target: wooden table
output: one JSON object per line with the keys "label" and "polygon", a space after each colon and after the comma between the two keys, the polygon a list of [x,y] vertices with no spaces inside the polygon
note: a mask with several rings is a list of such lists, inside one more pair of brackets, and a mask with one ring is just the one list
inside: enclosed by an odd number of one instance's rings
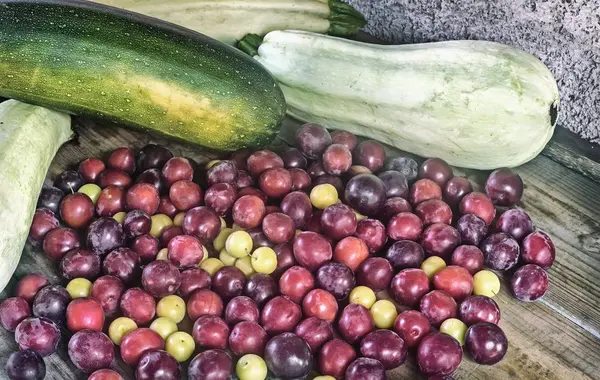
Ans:
{"label": "wooden table", "polygon": [[[593,147],[563,129],[557,129],[554,137],[542,154],[532,161],[516,169],[524,181],[526,188],[521,206],[529,213],[538,229],[545,231],[552,237],[557,249],[556,262],[550,270],[550,290],[542,300],[532,303],[522,303],[512,297],[504,280],[500,294],[495,298],[502,311],[501,325],[509,340],[509,350],[503,361],[494,366],[481,366],[465,358],[456,374],[457,379],[499,380],[504,379],[567,379],[571,380],[600,379],[600,197],[600,146]],[[156,136],[113,126],[103,126],[88,120],[80,120],[76,128],[78,138],[62,147],[52,165],[47,178],[48,184],[59,173],[88,157],[102,157],[115,147],[128,146],[137,149],[150,142],[166,143],[175,154],[190,157],[202,164],[216,155],[189,146],[166,141]],[[55,264],[51,262],[39,251],[27,246],[17,270],[6,291],[0,294],[2,299],[12,294],[16,280],[27,273],[42,272],[51,277],[53,283],[64,283],[57,275]],[[59,351],[46,359],[47,379],[85,379],[69,360],[66,349],[69,334],[65,333]],[[0,328],[0,364],[3,366],[9,354],[17,348],[12,334]],[[389,379],[415,379],[417,373],[415,363],[412,357],[404,366],[390,373]],[[484,172],[456,169],[457,174],[466,175],[479,188],[486,176]],[[276,144],[290,140],[297,123],[287,120]],[[122,364],[118,364],[119,371],[131,379],[131,372]],[[388,153],[396,155],[401,154],[391,148]],[[0,369],[0,378],[6,378],[5,372]]]}

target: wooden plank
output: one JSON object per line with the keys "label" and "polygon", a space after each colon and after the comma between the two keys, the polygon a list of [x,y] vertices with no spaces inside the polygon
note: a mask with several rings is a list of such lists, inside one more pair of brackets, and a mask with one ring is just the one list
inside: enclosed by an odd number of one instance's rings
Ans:
{"label": "wooden plank", "polygon": [[551,145],[559,144],[569,151],[573,154],[585,157],[596,163],[600,163],[600,145],[592,143],[583,139],[576,134],[565,128],[561,127],[556,129],[551,140]]}
{"label": "wooden plank", "polygon": [[[600,340],[597,335],[600,321],[600,311],[594,303],[600,294],[598,284],[593,281],[600,269],[597,220],[600,213],[599,185],[546,157],[541,156],[518,169],[527,186],[522,205],[532,217],[538,227],[545,230],[553,237],[557,247],[557,263],[550,269],[551,289],[542,302],[522,303],[511,297],[505,283],[497,299],[502,311],[501,326],[508,336],[510,345],[506,358],[496,366],[479,366],[466,358],[457,373],[458,379],[576,379],[599,379],[597,364],[600,360]],[[167,143],[158,137],[113,126],[98,128],[94,122],[84,121],[84,126],[77,129],[79,136],[78,140],[65,145],[56,157],[47,177],[51,179],[63,170],[90,156],[101,157],[116,147],[129,146],[137,149],[150,142]],[[52,274],[52,282],[60,283],[54,264],[36,249],[27,248],[10,286],[0,297],[4,298],[11,294],[16,279],[28,273],[39,271]],[[46,359],[48,371],[47,379],[82,379],[81,375],[70,362],[66,350],[67,339],[63,339],[58,353]],[[175,154],[190,157],[201,164],[216,156],[184,144],[168,142],[169,147]],[[415,379],[416,366],[412,357],[406,365],[390,373],[390,380]],[[16,349],[12,334],[0,328],[0,356],[5,358]],[[297,123],[288,120],[281,134],[282,140],[291,141]],[[473,171],[456,171],[460,174],[466,174],[474,182],[482,183],[487,173]],[[132,380],[132,372],[119,362],[119,371]]]}
{"label": "wooden plank", "polygon": [[563,165],[597,182],[600,182],[600,146],[584,140],[572,132],[562,127],[557,127],[552,139],[542,152],[542,154]]}

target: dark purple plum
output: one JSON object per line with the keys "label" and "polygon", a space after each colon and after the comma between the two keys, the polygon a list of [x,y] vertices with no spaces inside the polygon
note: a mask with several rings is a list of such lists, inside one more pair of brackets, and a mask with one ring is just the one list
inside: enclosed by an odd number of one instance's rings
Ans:
{"label": "dark purple plum", "polygon": [[312,355],[309,345],[301,338],[297,335],[292,333],[282,333],[271,338],[268,342],[265,348],[264,358],[268,369],[276,376],[288,379],[302,378],[308,375],[312,367]]}
{"label": "dark purple plum", "polygon": [[194,236],[202,242],[211,241],[217,237],[221,228],[221,222],[219,216],[211,209],[205,206],[199,206],[188,210],[185,216],[182,227],[185,234]]}
{"label": "dark purple plum", "polygon": [[93,372],[99,369],[108,368],[112,365],[115,359],[114,345],[108,336],[100,332],[88,330],[83,330],[76,333],[69,339],[68,350],[69,357],[75,366],[84,372],[89,373]]}
{"label": "dark purple plum", "polygon": [[293,248],[291,243],[287,243],[274,246],[273,249],[276,253],[277,257],[277,267],[275,271],[270,275],[276,279],[277,279],[288,269],[296,264],[295,257],[294,258]]}
{"label": "dark purple plum", "polygon": [[46,373],[46,366],[43,359],[39,354],[32,350],[27,349],[21,351],[13,352],[9,357],[6,363],[6,373],[9,379],[14,380],[44,380]]}
{"label": "dark purple plum", "polygon": [[136,164],[137,164],[137,170],[141,172],[148,169],[155,168],[161,169],[168,160],[174,156],[166,147],[158,144],[149,144],[145,146],[138,152]]}
{"label": "dark purple plum", "polygon": [[540,266],[533,264],[526,264],[518,269],[513,275],[511,281],[511,286],[514,296],[521,301],[529,302],[534,301],[544,296],[548,289],[548,276],[546,271]]}
{"label": "dark purple plum", "polygon": [[248,170],[247,161],[249,157],[254,151],[248,148],[243,148],[234,152],[230,155],[229,159],[235,162],[239,170]]}
{"label": "dark purple plum", "polygon": [[20,350],[32,350],[45,357],[55,352],[58,346],[61,335],[58,325],[46,318],[30,317],[32,318],[27,318],[20,322],[15,331],[15,340]]}
{"label": "dark purple plum", "polygon": [[207,189],[204,198],[205,204],[219,215],[224,216],[230,211],[237,198],[237,191],[234,186],[228,183],[217,183]]}
{"label": "dark purple plum", "polygon": [[394,268],[397,271],[408,268],[420,268],[421,264],[424,260],[425,257],[423,249],[418,243],[408,240],[401,240],[393,243],[386,251],[386,258]]}
{"label": "dark purple plum", "polygon": [[179,380],[181,377],[181,367],[177,360],[167,352],[163,350],[149,350],[143,353],[137,365],[135,375],[136,380],[155,380],[159,378],[162,380]]}
{"label": "dark purple plum", "polygon": [[142,273],[141,266],[141,260],[138,254],[128,248],[124,247],[122,248],[118,248],[110,252],[105,258],[103,262],[103,270],[104,274],[116,276],[126,284],[131,284],[139,279]]}
{"label": "dark purple plum", "polygon": [[166,260],[157,260],[144,267],[141,277],[141,281],[144,289],[152,296],[159,298],[174,294],[179,288],[182,282],[180,273],[176,266]]}
{"label": "dark purple plum", "polygon": [[278,294],[278,289],[277,284],[274,279],[270,276],[265,274],[260,273],[256,273],[250,277],[246,283],[244,290],[244,294],[252,299],[261,307],[270,299]]}
{"label": "dark purple plum", "polygon": [[369,333],[375,329],[375,324],[371,314],[367,308],[359,304],[348,304],[343,310],[338,321],[338,330],[345,341],[351,344],[357,343]]}
{"label": "dark purple plum", "polygon": [[259,322],[259,309],[256,303],[250,298],[246,296],[237,296],[230,300],[227,305],[225,311],[225,321],[231,326],[243,321]]}
{"label": "dark purple plum", "polygon": [[[238,170],[238,179],[235,185],[237,189],[241,189],[249,187],[254,186],[255,182],[253,177],[245,170]],[[291,171],[290,169],[290,173],[291,175]],[[292,179],[293,181],[293,177],[292,175]],[[295,170],[297,169],[292,169]]]}
{"label": "dark purple plum", "polygon": [[295,333],[307,342],[310,347],[313,354],[316,354],[322,345],[333,338],[333,329],[330,323],[322,319],[315,317],[310,317],[305,319],[296,326]]}
{"label": "dark purple plum", "polygon": [[408,182],[410,184],[416,180],[418,175],[418,163],[413,159],[409,157],[403,157],[395,157],[391,159],[385,164],[384,168],[387,170],[392,170],[397,171],[404,175]]}
{"label": "dark purple plum", "polygon": [[202,289],[206,289],[210,288],[211,282],[211,278],[209,273],[202,269],[198,268],[190,268],[181,272],[181,284],[178,290],[178,294],[183,297],[189,297],[195,290]]}
{"label": "dark purple plum", "polygon": [[336,299],[341,300],[345,299],[353,288],[355,287],[356,282],[352,270],[346,265],[342,263],[331,262],[323,265],[318,269],[315,276],[317,287],[325,290],[331,293]]}
{"label": "dark purple plum", "polygon": [[469,326],[481,322],[485,322],[497,324],[500,320],[501,314],[500,309],[495,301],[491,298],[485,296],[473,295],[466,298],[459,306],[459,319]]}
{"label": "dark purple plum", "polygon": [[95,280],[92,286],[90,295],[99,302],[102,306],[106,315],[109,316],[114,314],[118,310],[121,297],[125,290],[125,286],[119,278],[111,275],[105,275]]}
{"label": "dark purple plum", "polygon": [[222,318],[212,315],[204,315],[197,319],[194,323],[192,330],[192,336],[196,344],[200,347],[212,349],[224,349],[227,347],[230,330],[227,324]]}
{"label": "dark purple plum", "polygon": [[386,289],[391,283],[394,272],[392,267],[388,260],[380,257],[370,257],[362,262],[355,274],[358,285],[363,285],[369,287],[375,291],[380,291]]}
{"label": "dark purple plum", "polygon": [[150,232],[152,222],[150,216],[143,211],[138,209],[128,212],[126,216],[123,223],[123,230],[125,234],[128,238],[134,238],[141,235],[146,234]]}
{"label": "dark purple plum", "polygon": [[306,169],[307,165],[307,160],[300,150],[292,147],[287,147],[282,151],[280,155],[284,163],[284,167],[289,169],[293,168]]}
{"label": "dark purple plum", "polygon": [[522,251],[521,257],[524,263],[538,265],[547,270],[553,264],[555,257],[555,247],[550,237],[545,233],[541,231],[536,231],[526,236],[521,245]]}
{"label": "dark purple plum", "polygon": [[523,194],[523,182],[518,173],[508,168],[501,168],[492,172],[487,179],[485,185],[485,191],[495,205],[502,206],[511,206],[519,202]]}
{"label": "dark purple plum", "polygon": [[387,170],[377,175],[383,181],[386,191],[387,198],[398,197],[407,198],[409,191],[409,187],[408,182],[405,176],[401,173],[397,171],[391,170]]}
{"label": "dark purple plum", "polygon": [[268,337],[267,333],[258,323],[250,321],[242,321],[234,326],[229,336],[229,347],[234,354],[239,357],[248,354],[255,354],[263,357],[264,350]]}
{"label": "dark purple plum", "polygon": [[417,351],[417,363],[419,368],[422,373],[429,376],[434,375],[451,375],[459,366],[462,359],[462,349],[458,341],[450,335],[438,332],[433,332],[422,339]]}
{"label": "dark purple plum", "polygon": [[421,239],[421,244],[428,256],[438,256],[446,260],[449,259],[452,253],[461,242],[461,238],[459,233],[455,228],[444,223],[434,223],[424,229]]}
{"label": "dark purple plum", "polygon": [[349,365],[346,370],[345,377],[346,380],[386,380],[387,378],[384,365],[380,361],[370,358],[362,357],[357,359]]}
{"label": "dark purple plum", "polygon": [[62,286],[56,285],[48,285],[40,290],[34,298],[32,309],[34,316],[47,318],[60,325],[61,323],[65,321],[66,315],[66,309],[71,299],[70,295]]}
{"label": "dark purple plum", "polygon": [[387,235],[386,228],[383,223],[376,219],[367,218],[358,222],[355,236],[362,240],[368,248],[370,253],[374,254],[380,251],[385,245],[387,241]]}
{"label": "dark purple plum", "polygon": [[188,369],[188,380],[230,380],[233,372],[233,363],[231,358],[224,350],[213,350],[204,351],[194,357],[189,364]]}
{"label": "dark purple plum", "polygon": [[510,236],[502,232],[489,235],[481,244],[481,250],[485,257],[485,264],[489,267],[495,270],[507,270],[513,268],[518,262],[520,255],[520,248],[518,242]]}
{"label": "dark purple plum", "polygon": [[168,189],[163,178],[160,170],[155,168],[151,168],[153,169],[148,169],[142,172],[136,179],[135,183],[146,183],[150,184],[156,188],[160,194],[166,193]]}
{"label": "dark purple plum", "polygon": [[297,228],[304,228],[310,220],[313,214],[313,208],[310,199],[306,193],[299,191],[295,191],[286,195],[281,202],[280,206],[283,213],[291,217],[294,221]]}
{"label": "dark purple plum", "polygon": [[505,233],[511,236],[518,241],[520,241],[526,236],[533,232],[534,228],[533,223],[527,213],[520,209],[510,209],[501,214],[495,224],[496,231]]}
{"label": "dark purple plum", "polygon": [[0,303],[0,325],[5,329],[9,331],[14,331],[20,322],[26,318],[31,316],[31,308],[25,299],[17,297],[12,297],[6,299]]}
{"label": "dark purple plum", "polygon": [[91,280],[93,280],[99,276],[101,269],[101,257],[89,250],[79,248],[75,248],[64,255],[59,264],[59,271],[62,277],[68,280],[79,277],[82,277]]}
{"label": "dark purple plum", "polygon": [[473,275],[483,269],[485,259],[483,254],[480,249],[476,246],[472,245],[461,245],[456,248],[452,254],[450,262],[452,266],[453,265],[459,266],[465,268],[472,275]]}
{"label": "dark purple plum", "polygon": [[311,159],[319,159],[326,148],[328,146],[332,144],[332,139],[330,134],[323,126],[316,124],[305,124],[300,127],[296,133],[296,143],[301,152],[307,157]]}
{"label": "dark purple plum", "polygon": [[355,233],[357,229],[357,222],[356,215],[352,209],[346,205],[341,203],[337,203],[327,207],[321,214],[321,225],[324,233],[331,238],[335,240],[340,240]]}
{"label": "dark purple plum", "polygon": [[465,346],[466,350],[476,363],[486,365],[492,365],[498,363],[506,354],[508,347],[508,341],[506,336],[500,327],[495,324],[484,322],[472,325],[468,329],[465,336]]}
{"label": "dark purple plum", "polygon": [[445,185],[447,181],[453,177],[453,172],[449,165],[444,160],[437,158],[429,158],[422,163],[419,169],[419,178],[424,178],[429,179],[437,183],[441,188]]}
{"label": "dark purple plum", "polygon": [[456,176],[448,180],[443,188],[443,199],[452,207],[457,207],[464,196],[469,193],[473,191],[472,185],[466,177]]}
{"label": "dark purple plum", "polygon": [[292,184],[291,191],[304,191],[310,188],[312,183],[312,180],[309,174],[305,170],[297,168],[293,168],[288,170],[292,180]]}
{"label": "dark purple plum", "polygon": [[58,213],[60,204],[64,194],[60,188],[54,187],[44,187],[42,189],[37,202],[37,208],[45,208],[50,210],[55,213]]}
{"label": "dark purple plum", "polygon": [[103,255],[115,249],[124,245],[125,241],[125,236],[121,224],[112,217],[100,217],[90,224],[87,231],[87,247],[100,255]]}
{"label": "dark purple plum", "polygon": [[45,208],[40,208],[35,211],[29,232],[28,241],[34,245],[34,246],[38,246],[42,244],[44,238],[48,232],[58,227],[59,227],[59,221],[54,212],[49,209]]}
{"label": "dark purple plum", "polygon": [[331,132],[332,142],[334,144],[340,144],[346,147],[348,150],[353,151],[357,144],[357,137],[353,134],[347,131],[339,130]]}
{"label": "dark purple plum", "polygon": [[422,296],[420,303],[420,310],[427,318],[433,326],[438,327],[442,324],[442,322],[449,318],[455,318],[457,315],[457,304],[453,297],[446,292],[441,290],[434,290]]}
{"label": "dark purple plum", "polygon": [[[264,227],[263,228],[259,227],[255,227],[247,230],[248,234],[251,236],[253,243],[253,249],[260,247],[268,247],[272,248],[274,245],[274,243],[270,241],[266,235],[263,231]],[[267,224],[272,221],[272,217],[270,221],[265,217],[263,220],[263,227],[264,225],[264,221],[267,220]],[[291,231],[295,232],[294,226]],[[285,233],[278,236],[285,235]],[[287,229],[289,230],[289,224]],[[273,235],[277,235],[275,232]],[[281,232],[280,230],[276,232]]]}
{"label": "dark purple plum", "polygon": [[310,165],[307,170],[307,172],[311,178],[313,180],[314,180],[319,177],[327,174],[324,168],[322,161],[315,161],[310,164]]}
{"label": "dark purple plum", "polygon": [[373,174],[360,174],[349,180],[346,186],[344,196],[347,204],[363,215],[372,216],[378,215],[382,210],[386,200],[387,199],[385,185],[383,181]]}
{"label": "dark purple plum", "polygon": [[59,174],[56,178],[53,185],[57,188],[61,190],[65,194],[72,194],[76,192],[85,183],[81,175],[77,171],[73,170],[66,170]]}
{"label": "dark purple plum", "polygon": [[386,329],[382,329],[371,332],[363,338],[360,344],[360,351],[363,356],[379,360],[387,370],[393,369],[403,364],[407,357],[408,349],[403,339],[394,332]]}
{"label": "dark purple plum", "polygon": [[476,245],[477,247],[483,239],[487,236],[488,231],[488,227],[484,220],[474,214],[466,214],[459,219],[457,223],[457,229],[461,237],[462,244]]}
{"label": "dark purple plum", "polygon": [[406,199],[399,197],[395,197],[391,198],[388,198],[385,203],[381,215],[381,219],[383,222],[387,222],[394,216],[401,213],[412,213],[413,209],[410,203]]}
{"label": "dark purple plum", "polygon": [[209,168],[207,172],[207,182],[209,186],[213,185],[217,183],[228,183],[234,185],[237,183],[238,175],[238,170],[237,166],[234,161],[226,160],[222,160],[217,163]]}
{"label": "dark purple plum", "polygon": [[218,270],[212,278],[212,289],[226,301],[237,296],[242,295],[246,281],[246,276],[241,270],[233,266],[225,266]]}
{"label": "dark purple plum", "polygon": [[374,173],[380,170],[383,166],[386,156],[385,150],[382,144],[374,140],[365,140],[358,144],[353,153],[353,158],[357,164],[367,167],[370,171]]}

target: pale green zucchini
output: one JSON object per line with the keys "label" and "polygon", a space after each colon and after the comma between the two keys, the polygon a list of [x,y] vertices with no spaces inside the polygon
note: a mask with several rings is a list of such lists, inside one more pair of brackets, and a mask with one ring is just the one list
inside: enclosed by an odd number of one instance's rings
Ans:
{"label": "pale green zucchini", "polygon": [[49,167],[60,146],[72,137],[71,122],[69,115],[44,108],[27,104],[14,100],[8,100],[0,103],[0,218],[2,225],[0,232],[0,292],[6,286],[18,264],[28,235],[40,190]]}
{"label": "pale green zucchini", "polygon": [[273,30],[288,29],[295,29],[341,36],[352,35],[366,24],[364,17],[352,7],[337,0],[174,0],[93,0],[96,2],[121,8],[158,18],[186,27],[212,37],[222,42],[232,45],[247,34],[252,33],[263,35]]}
{"label": "pale green zucchini", "polygon": [[529,161],[540,152],[552,136],[557,115],[559,100],[557,84],[548,68],[533,55],[506,45],[482,41],[455,41],[395,46],[375,45],[299,31],[274,31],[264,37],[246,36],[238,46],[266,67],[278,81],[285,95],[289,114],[301,120],[319,123],[333,129],[341,129],[380,140],[403,150],[427,157],[439,157],[456,166],[480,169],[491,169],[503,166],[513,167]]}

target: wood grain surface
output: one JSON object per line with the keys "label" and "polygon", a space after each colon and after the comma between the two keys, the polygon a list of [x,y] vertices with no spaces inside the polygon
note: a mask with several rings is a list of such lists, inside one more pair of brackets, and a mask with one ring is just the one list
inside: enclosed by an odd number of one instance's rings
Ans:
{"label": "wood grain surface", "polygon": [[[494,366],[480,366],[465,357],[456,374],[456,379],[573,379],[600,379],[600,301],[600,193],[600,185],[593,173],[600,171],[600,165],[593,154],[586,153],[593,148],[571,136],[558,134],[542,154],[532,161],[516,169],[524,180],[526,187],[521,206],[529,213],[537,228],[548,232],[556,244],[557,259],[550,271],[550,291],[540,302],[522,303],[512,297],[505,281],[496,300],[500,306],[502,314],[501,325],[509,339],[509,349],[504,361]],[[175,154],[192,158],[200,164],[218,156],[188,145],[164,140],[157,136],[87,120],[79,120],[75,128],[79,137],[61,148],[48,173],[47,184],[59,173],[88,157],[103,157],[114,148],[127,146],[137,150],[149,142],[165,143]],[[41,272],[49,276],[54,283],[65,283],[58,276],[55,264],[49,261],[40,251],[28,245],[10,285],[0,296],[2,300],[12,294],[16,280],[27,273]],[[78,371],[69,360],[66,348],[69,333],[65,333],[58,352],[45,359],[47,367],[47,379],[86,379],[85,375]],[[12,334],[0,328],[0,365],[4,365],[9,354],[17,348]],[[415,361],[412,355],[407,364],[389,373],[389,378],[394,380],[418,378]],[[291,120],[287,120],[275,145],[281,146],[285,142],[292,142],[294,131],[299,124]],[[488,173],[480,171],[455,169],[456,173],[467,176],[479,188]],[[133,372],[119,361],[115,366],[128,380],[133,378]],[[406,154],[389,148],[388,155]],[[586,170],[577,167],[578,162],[586,162]],[[0,378],[6,378],[5,372],[0,369]]]}

